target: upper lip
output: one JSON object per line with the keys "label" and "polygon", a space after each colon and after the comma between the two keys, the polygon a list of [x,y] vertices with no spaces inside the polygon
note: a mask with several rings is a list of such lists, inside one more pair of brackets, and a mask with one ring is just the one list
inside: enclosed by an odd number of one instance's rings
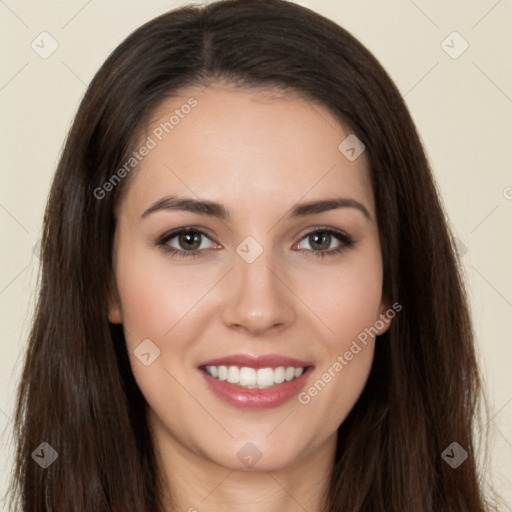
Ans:
{"label": "upper lip", "polygon": [[262,355],[246,354],[231,354],[233,355],[224,356],[206,361],[199,364],[198,367],[211,366],[229,366],[250,367],[255,369],[269,367],[277,367],[281,366],[298,368],[311,366],[310,362],[305,361],[277,354],[266,354]]}

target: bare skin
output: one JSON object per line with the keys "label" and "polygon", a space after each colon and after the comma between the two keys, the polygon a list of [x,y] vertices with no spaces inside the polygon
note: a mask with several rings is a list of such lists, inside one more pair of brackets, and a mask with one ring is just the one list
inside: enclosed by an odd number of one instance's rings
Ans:
{"label": "bare skin", "polygon": [[[375,337],[370,336],[359,352],[336,371],[333,365],[349,350],[359,334],[377,322],[390,307],[382,297],[382,263],[374,201],[365,154],[351,162],[337,147],[349,134],[325,108],[296,96],[237,90],[216,83],[203,91],[192,87],[160,105],[143,140],[193,95],[198,104],[151,150],[134,173],[118,210],[114,249],[114,265],[118,298],[111,298],[109,321],[122,323],[134,376],[150,407],[148,418],[162,470],[181,511],[215,512],[240,511],[320,512],[320,495],[333,463],[337,430],[355,404],[365,386],[373,360]],[[225,402],[211,392],[198,365],[205,360],[238,353],[283,355],[310,362],[314,367],[303,389],[302,403],[297,396],[276,407],[248,411]],[[167,195],[220,202],[229,212],[230,218],[221,219],[193,212],[162,208],[142,216],[146,210]],[[350,198],[364,206],[370,217],[357,207],[347,206],[290,219],[286,214],[298,204],[340,197]],[[179,235],[159,245],[156,241],[171,230],[191,226],[207,233],[197,235],[199,255],[184,258],[164,250],[167,246],[183,253],[192,250]],[[161,352],[150,365],[143,364],[133,351],[147,338]],[[262,456],[251,468],[236,455],[250,442]],[[245,246],[249,252],[263,250],[250,264],[235,250],[250,236],[257,243]],[[330,228],[347,233],[353,240],[352,246],[324,231]],[[317,392],[307,392],[327,371],[331,380]],[[342,251],[319,257],[318,253],[342,247]],[[379,322],[381,335],[392,321]],[[320,236],[308,235],[318,229]]]}

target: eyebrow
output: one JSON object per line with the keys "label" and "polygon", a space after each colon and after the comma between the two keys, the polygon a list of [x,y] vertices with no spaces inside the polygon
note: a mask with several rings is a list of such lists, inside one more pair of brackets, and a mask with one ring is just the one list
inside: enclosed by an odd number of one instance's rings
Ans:
{"label": "eyebrow", "polygon": [[[227,208],[219,203],[207,200],[197,200],[192,198],[173,196],[167,196],[160,199],[154,203],[141,214],[142,219],[155,212],[172,210],[185,211],[226,220],[230,220],[230,214]],[[332,198],[304,203],[296,205],[287,213],[286,217],[290,219],[299,218],[332,210],[343,208],[353,208],[359,211],[369,220],[371,220],[371,216],[367,208],[360,202],[352,198],[340,197]]]}

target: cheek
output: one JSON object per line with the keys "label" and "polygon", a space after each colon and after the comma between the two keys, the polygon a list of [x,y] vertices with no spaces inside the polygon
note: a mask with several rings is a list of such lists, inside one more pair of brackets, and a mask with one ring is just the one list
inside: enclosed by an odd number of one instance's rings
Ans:
{"label": "cheek", "polygon": [[309,288],[309,293],[304,286],[301,292],[323,325],[318,332],[324,333],[322,337],[320,364],[315,370],[315,377],[298,397],[298,401],[312,416],[325,418],[325,429],[333,433],[344,420],[356,402],[364,388],[372,365],[375,342],[375,323],[379,318],[382,296],[382,268],[379,252],[369,252],[364,255],[359,254],[338,267],[323,270],[307,281],[318,284],[313,288]]}
{"label": "cheek", "polygon": [[323,324],[324,340],[331,350],[341,350],[367,328],[374,325],[379,316],[382,298],[382,266],[379,252],[376,250],[352,255],[337,266],[320,268],[304,282],[302,278],[302,285],[298,293],[310,307],[313,312]]}
{"label": "cheek", "polygon": [[[183,358],[193,340],[199,337],[202,328],[196,304],[211,286],[203,273],[191,270],[179,265],[172,265],[163,255],[146,249],[132,251],[120,250],[116,272],[117,283],[122,305],[122,319],[127,348],[133,373],[138,385],[146,399],[154,410],[165,411],[173,402],[173,411],[178,415],[192,412],[188,408],[189,397],[184,396],[182,400],[175,400],[184,393],[174,378],[183,373]],[[150,364],[146,367],[136,355],[150,351]],[[143,352],[139,348],[143,341],[148,339],[152,341]],[[179,421],[174,428],[182,428]],[[201,411],[195,411],[199,416]]]}
{"label": "cheek", "polygon": [[208,289],[204,279],[190,279],[194,276],[182,266],[169,264],[163,256],[142,251],[135,251],[120,259],[116,270],[117,282],[122,304],[123,316],[123,323],[128,338],[150,338],[161,339],[165,337],[169,331],[191,311],[199,299]]}

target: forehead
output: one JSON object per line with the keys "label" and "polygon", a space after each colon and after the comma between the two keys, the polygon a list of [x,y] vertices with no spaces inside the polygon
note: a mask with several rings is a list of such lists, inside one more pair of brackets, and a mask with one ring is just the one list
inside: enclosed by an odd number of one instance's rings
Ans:
{"label": "forehead", "polygon": [[371,212],[374,208],[368,164],[365,153],[351,162],[339,147],[350,134],[327,108],[308,99],[275,90],[243,90],[223,86],[211,85],[205,89],[189,88],[162,102],[153,114],[139,142],[139,147],[146,145],[150,148],[138,163],[123,200],[124,206],[140,212],[150,203],[167,194],[195,196],[223,203],[232,211],[252,212],[256,209],[287,208],[301,199],[310,200],[337,195],[348,195],[364,203]]}

